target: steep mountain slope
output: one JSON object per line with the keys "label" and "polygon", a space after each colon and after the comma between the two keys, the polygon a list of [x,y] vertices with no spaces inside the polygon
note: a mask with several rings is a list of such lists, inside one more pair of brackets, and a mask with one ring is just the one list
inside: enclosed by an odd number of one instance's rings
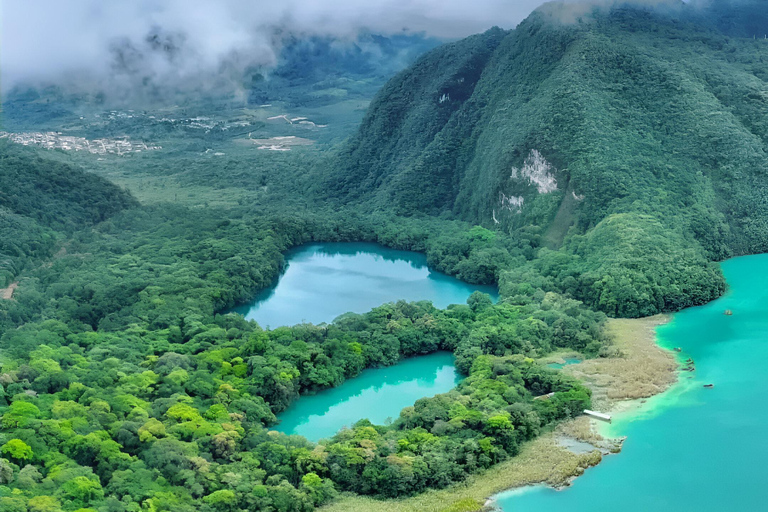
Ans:
{"label": "steep mountain slope", "polygon": [[[463,113],[461,106],[472,97],[474,90],[489,59],[505,35],[501,29],[493,29],[481,35],[476,35],[456,43],[445,45],[421,58],[415,66],[392,79],[377,96],[363,122],[359,132],[346,149],[337,172],[332,177],[332,193],[357,197],[369,195],[372,191],[393,189],[402,193],[398,199],[403,205],[424,202],[425,198],[411,197],[410,193],[436,194],[428,202],[445,202],[452,191],[451,176],[437,166],[424,166],[414,169],[419,163],[422,152],[437,141],[444,130],[472,128],[472,119],[456,124]],[[430,186],[420,187],[431,179]]]}
{"label": "steep mountain slope", "polygon": [[[334,169],[326,172],[323,187],[341,200],[404,214],[448,215],[513,232],[521,229],[538,237],[537,243],[570,256],[565,274],[561,265],[536,264],[562,288],[561,277],[571,275],[579,282],[570,289],[579,297],[611,313],[635,316],[711,299],[724,288],[718,271],[706,263],[732,255],[768,250],[768,122],[768,40],[735,37],[764,24],[765,15],[748,16],[750,11],[761,12],[758,3],[713,2],[705,9],[675,4],[652,8],[625,6],[576,10],[561,4],[546,4],[511,32],[496,30],[434,50],[389,83],[375,99],[358,134],[345,146]],[[612,265],[603,245],[626,236],[625,229],[633,230],[631,247],[647,247],[624,262]],[[618,291],[606,299],[604,277],[636,272],[628,283],[632,304],[625,310]],[[538,257],[546,262],[554,256],[540,250]]]}

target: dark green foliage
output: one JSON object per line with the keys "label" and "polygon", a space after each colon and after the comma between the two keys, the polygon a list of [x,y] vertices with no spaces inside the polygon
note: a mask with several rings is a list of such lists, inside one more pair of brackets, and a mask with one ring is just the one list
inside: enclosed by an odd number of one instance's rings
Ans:
{"label": "dark green foliage", "polygon": [[[555,4],[540,8],[512,32],[494,31],[438,48],[392,80],[377,96],[360,130],[324,174],[323,189],[365,208],[384,208],[403,214],[438,213],[528,236],[534,233],[533,248],[561,249],[563,258],[547,254],[536,268],[550,267],[555,257],[559,276],[570,276],[581,284],[563,286],[561,278],[550,281],[554,289],[565,291],[614,315],[638,315],[672,310],[709,300],[723,291],[722,276],[706,262],[767,250],[768,128],[768,88],[763,63],[768,57],[768,43],[752,33],[766,23],[763,3],[716,1],[705,10],[683,5],[656,9],[618,6],[569,11]],[[640,247],[617,241],[611,218],[618,215]],[[735,26],[751,31],[749,40],[732,37]],[[627,249],[627,254],[608,254],[613,241]],[[460,90],[446,92],[464,78]]]}
{"label": "dark green foliage", "polygon": [[[584,235],[574,235],[565,249],[556,252],[542,249],[532,265],[544,280],[537,285],[547,290],[558,290],[584,301],[592,307],[618,317],[636,317],[653,315],[660,311],[676,311],[688,306],[706,303],[716,298],[725,291],[725,283],[717,265],[708,261],[699,247],[689,245],[683,237],[674,231],[666,229],[655,217],[643,215],[618,214],[609,216]],[[515,294],[518,287],[532,284],[528,265],[505,273],[501,279],[503,293]]]}
{"label": "dark green foliage", "polygon": [[[338,181],[331,184],[333,193],[343,198],[366,196],[380,187],[387,188],[395,187],[402,193],[416,194],[405,198],[399,195],[394,198],[401,211],[396,212],[419,210],[434,213],[450,208],[449,202],[453,184],[451,170],[420,166],[419,157],[453,118],[462,102],[470,98],[488,59],[505,34],[499,29],[492,29],[484,34],[471,37],[462,41],[442,46],[419,59],[412,68],[396,76],[379,92],[362,123],[360,130],[345,149],[335,167],[334,175]],[[429,182],[428,191],[422,186]],[[402,171],[392,172],[394,168]]]}
{"label": "dark green foliage", "polygon": [[25,267],[28,262],[50,256],[53,251],[57,237],[55,232],[40,226],[33,220],[0,208],[0,288],[8,286],[16,275]]}
{"label": "dark green foliage", "polygon": [[42,225],[59,230],[70,230],[102,221],[123,209],[138,204],[131,196],[106,180],[88,174],[77,168],[36,157],[33,152],[3,140],[0,143],[0,207],[19,215],[30,217]]}

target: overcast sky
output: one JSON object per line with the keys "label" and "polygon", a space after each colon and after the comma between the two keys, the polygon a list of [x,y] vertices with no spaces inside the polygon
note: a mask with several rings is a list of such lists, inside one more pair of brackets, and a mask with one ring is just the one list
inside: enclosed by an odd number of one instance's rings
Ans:
{"label": "overcast sky", "polygon": [[[160,27],[164,33],[182,38],[186,54],[179,59],[173,72],[194,74],[216,70],[223,60],[235,59],[245,64],[267,64],[274,59],[274,35],[276,29],[297,34],[332,35],[350,38],[363,28],[376,33],[422,32],[440,38],[458,38],[482,31],[496,25],[506,28],[513,28],[539,4],[540,0],[162,0],[4,0],[1,3],[0,60],[4,90],[19,80],[54,79],[61,74],[84,71],[102,73],[109,70],[115,55],[109,51],[118,42],[130,42],[139,49],[148,33]],[[144,59],[159,74],[169,71],[163,59]]]}
{"label": "overcast sky", "polygon": [[184,64],[194,73],[207,69],[215,70],[222,60],[236,55],[243,59],[268,64],[274,57],[273,37],[276,29],[298,34],[336,35],[351,38],[362,28],[378,33],[421,32],[440,38],[456,38],[483,31],[495,25],[511,29],[533,10],[542,0],[219,0],[215,1],[187,0],[3,0],[0,13],[2,17],[0,58],[4,88],[21,79],[49,79],[63,72],[108,70],[111,62],[110,48],[117,42],[131,41],[138,48],[151,30],[161,27],[165,33],[183,36],[186,49],[195,56]]}

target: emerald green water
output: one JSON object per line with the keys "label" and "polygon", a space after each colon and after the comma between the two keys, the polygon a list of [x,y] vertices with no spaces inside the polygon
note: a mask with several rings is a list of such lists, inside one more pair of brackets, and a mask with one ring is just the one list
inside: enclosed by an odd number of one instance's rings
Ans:
{"label": "emerald green water", "polygon": [[580,363],[582,361],[581,359],[573,358],[565,358],[563,363],[553,363],[547,364],[548,367],[556,369],[561,369],[567,365]]}
{"label": "emerald green water", "polygon": [[461,379],[454,366],[454,356],[447,351],[410,358],[390,367],[368,370],[338,387],[325,390],[315,395],[302,397],[287,410],[279,415],[280,423],[275,429],[290,434],[299,434],[313,441],[330,437],[343,427],[352,425],[360,419],[366,418],[377,424],[383,424],[389,418],[396,419],[403,408],[412,405],[418,399],[446,392],[455,387]]}
{"label": "emerald green water", "polygon": [[[703,307],[692,308],[676,314],[672,322],[658,329],[660,345],[668,347],[683,347],[682,359],[692,357],[696,363],[695,375],[683,373],[680,383],[669,391],[650,400],[640,410],[615,418],[608,434],[628,436],[621,454],[607,458],[599,465],[578,478],[570,488],[559,492],[540,486],[524,492],[503,493],[496,498],[503,512],[526,511],[665,511],[744,511],[767,510],[768,454],[768,254],[733,259],[721,264],[731,289],[726,296]],[[733,310],[733,317],[722,314],[726,309]],[[713,389],[702,388],[707,383],[716,384]]]}
{"label": "emerald green water", "polygon": [[286,253],[287,268],[276,284],[258,295],[252,302],[232,309],[250,319],[256,320],[262,327],[275,327],[307,322],[316,323],[329,322],[345,312],[363,313],[382,304],[403,299],[407,301],[430,300],[436,307],[443,308],[450,304],[463,303],[476,290],[488,293],[496,300],[498,295],[496,287],[471,285],[444,274],[430,270],[424,254],[390,249],[372,243],[324,243],[301,246]]}

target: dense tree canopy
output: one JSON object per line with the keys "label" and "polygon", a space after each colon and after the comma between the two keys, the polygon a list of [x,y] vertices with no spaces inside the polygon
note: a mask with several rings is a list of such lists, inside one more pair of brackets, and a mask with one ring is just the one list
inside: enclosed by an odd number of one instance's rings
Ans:
{"label": "dense tree canopy", "polygon": [[[625,7],[599,11],[571,24],[553,23],[552,6],[541,9],[514,31],[493,30],[437,49],[392,80],[374,101],[360,131],[336,154],[297,153],[273,158],[204,160],[204,135],[156,161],[139,156],[119,163],[139,177],[175,176],[182,190],[235,187],[256,191],[250,198],[187,206],[166,200],[141,205],[123,189],[64,161],[60,153],[44,159],[0,140],[0,289],[15,284],[9,299],[0,299],[0,511],[308,511],[345,491],[387,498],[448,486],[517,453],[522,443],[590,405],[590,390],[536,360],[561,348],[597,358],[612,351],[603,329],[606,315],[635,317],[703,303],[724,292],[724,280],[713,260],[766,249],[765,158],[765,45],[688,16],[685,5],[670,12]],[[501,298],[496,305],[483,293],[442,310],[426,302],[384,304],[364,314],[345,314],[331,324],[264,328],[226,311],[273,283],[284,267],[284,251],[311,241],[369,241],[425,253],[430,267],[473,283],[498,284]],[[365,419],[318,443],[272,431],[279,415],[300,396],[342,384],[365,370],[436,351],[451,351],[464,378],[455,389],[406,407],[390,425],[374,425]]]}

